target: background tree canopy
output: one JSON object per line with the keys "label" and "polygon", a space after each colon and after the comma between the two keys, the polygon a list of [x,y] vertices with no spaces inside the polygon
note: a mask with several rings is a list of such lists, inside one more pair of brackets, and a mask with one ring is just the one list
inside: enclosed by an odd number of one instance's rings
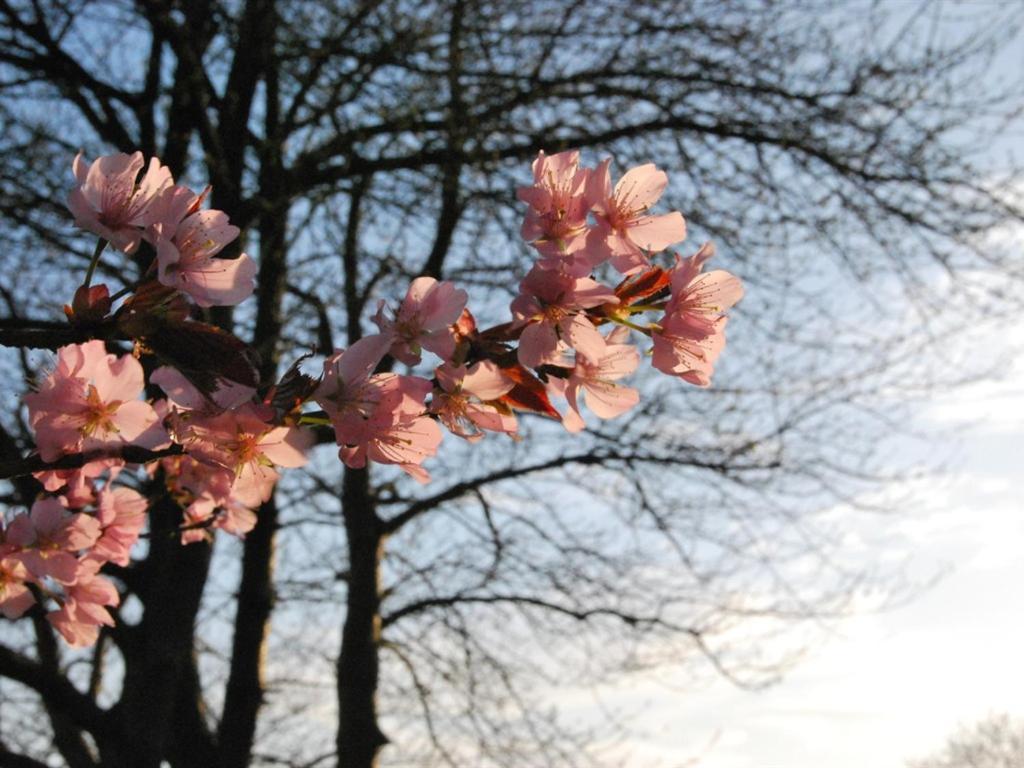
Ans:
{"label": "background tree canopy", "polygon": [[[470,450],[449,437],[424,489],[387,468],[343,471],[329,443],[259,511],[259,525],[245,540],[178,546],[179,509],[166,499],[153,506],[148,545],[133,566],[112,572],[131,597],[93,654],[64,653],[44,620],[1,624],[0,766],[170,766],[583,765],[600,762],[609,731],[575,726],[552,712],[557,687],[694,661],[749,686],[772,681],[792,658],[794,623],[843,611],[864,587],[892,587],[876,564],[842,540],[848,514],[889,508],[876,493],[895,474],[885,447],[907,404],[931,387],[976,375],[964,341],[973,326],[1017,308],[1022,262],[988,237],[1022,217],[1017,166],[978,165],[1011,122],[1021,101],[988,75],[992,61],[1017,33],[1018,9],[999,7],[968,25],[952,7],[781,1],[557,2],[553,0],[383,2],[0,0],[0,211],[3,217],[3,331],[50,327],[79,281],[95,244],[74,231],[64,205],[73,154],[139,150],[160,157],[184,183],[214,185],[210,204],[229,213],[259,266],[257,299],[210,317],[256,345],[268,380],[307,350],[349,346],[362,335],[379,298],[399,297],[417,274],[449,279],[467,288],[482,324],[499,321],[532,257],[517,235],[522,211],[513,196],[537,151],[580,147],[589,164],[612,154],[618,170],[651,161],[669,171],[668,207],[685,213],[692,246],[714,239],[720,265],[740,275],[749,290],[730,327],[730,350],[710,391],[643,376],[640,409],[571,438],[555,423],[524,419],[522,443],[492,437]],[[2,459],[23,457],[33,443],[17,399],[46,363],[46,355],[6,352]],[[134,276],[139,264],[108,253],[98,272],[113,286]],[[24,507],[39,487],[20,480],[7,487],[4,503]]]}

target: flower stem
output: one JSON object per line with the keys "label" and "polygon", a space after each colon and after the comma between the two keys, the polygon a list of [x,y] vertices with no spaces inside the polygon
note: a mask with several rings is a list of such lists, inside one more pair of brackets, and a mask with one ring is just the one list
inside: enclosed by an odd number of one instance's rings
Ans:
{"label": "flower stem", "polygon": [[302,414],[299,419],[299,423],[306,425],[321,425],[328,426],[332,424],[330,418],[325,416],[319,416],[315,414]]}
{"label": "flower stem", "polygon": [[609,318],[612,322],[638,331],[646,335],[650,335],[650,331],[649,328],[644,327],[623,318],[613,316]]}
{"label": "flower stem", "polygon": [[660,311],[665,309],[667,302],[660,302],[653,304],[635,304],[628,307],[631,313],[636,313],[650,311]]}
{"label": "flower stem", "polygon": [[83,285],[87,288],[90,286],[91,280],[102,253],[108,242],[106,239],[100,238],[97,244],[88,268],[86,274]]}
{"label": "flower stem", "polygon": [[139,283],[133,283],[125,286],[112,296],[110,297],[110,301],[112,302],[116,301],[139,287]]}

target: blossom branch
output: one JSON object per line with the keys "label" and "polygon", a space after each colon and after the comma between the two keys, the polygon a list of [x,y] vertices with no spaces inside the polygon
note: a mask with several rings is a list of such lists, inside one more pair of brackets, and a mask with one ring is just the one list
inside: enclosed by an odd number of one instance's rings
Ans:
{"label": "blossom branch", "polygon": [[120,332],[113,323],[101,323],[73,326],[63,322],[59,322],[19,318],[1,318],[0,323],[0,346],[18,348],[43,349],[55,350],[66,345],[86,342],[91,339],[112,340],[129,340],[128,336]]}
{"label": "blossom branch", "polygon": [[162,458],[183,454],[183,448],[178,444],[165,449],[152,450],[129,444],[123,446],[62,456],[57,460],[49,462],[45,461],[38,454],[16,460],[8,459],[0,460],[0,480],[6,480],[48,470],[77,469],[95,461],[110,459],[119,459],[132,464],[145,464]]}

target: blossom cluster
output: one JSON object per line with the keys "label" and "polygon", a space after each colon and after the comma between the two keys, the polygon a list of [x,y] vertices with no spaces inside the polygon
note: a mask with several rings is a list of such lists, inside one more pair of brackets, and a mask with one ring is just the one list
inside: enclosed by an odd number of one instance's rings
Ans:
{"label": "blossom cluster", "polygon": [[113,582],[99,571],[107,563],[125,566],[130,562],[130,552],[146,522],[147,499],[133,488],[111,486],[114,470],[109,481],[95,493],[42,498],[34,503],[30,512],[17,515],[5,527],[0,520],[0,613],[9,618],[19,617],[40,598],[54,600],[59,606],[45,616],[71,646],[85,646],[95,643],[101,625],[113,626],[114,622],[109,609],[119,604],[120,596]]}
{"label": "blossom cluster", "polygon": [[[223,212],[201,208],[210,189],[198,194],[174,183],[169,170],[153,158],[145,169],[142,154],[104,156],[87,165],[79,154],[68,204],[79,226],[101,238],[85,280],[66,311],[71,322],[98,335],[96,339],[59,348],[53,370],[24,398],[40,458],[49,467],[35,474],[47,494],[0,529],[0,611],[14,619],[39,601],[57,604],[46,616],[71,645],[90,645],[120,600],[114,583],[101,572],[106,564],[130,566],[130,550],[146,525],[147,500],[131,483],[154,485],[179,506],[182,543],[208,540],[216,528],[242,537],[256,525],[259,506],[270,498],[282,468],[302,467],[317,438],[314,426],[331,426],[342,463],[354,469],[373,463],[394,465],[421,483],[431,478],[423,462],[438,452],[444,431],[473,443],[491,432],[517,437],[517,410],[556,419],[571,433],[585,429],[582,401],[598,419],[618,418],[639,403],[639,391],[621,382],[638,368],[644,353],[632,336],[649,337],[654,368],[699,386],[707,386],[725,342],[726,311],[743,295],[739,280],[725,271],[702,271],[714,249],[709,245],[665,268],[653,263],[658,254],[687,236],[680,212],[650,213],[667,186],[667,175],[650,163],[631,169],[613,186],[609,159],[592,169],[580,166],[578,151],[539,155],[533,164],[533,184],[517,191],[527,208],[521,234],[538,255],[510,306],[510,322],[480,330],[462,288],[429,276],[417,277],[397,306],[381,300],[373,317],[377,331],[327,355],[320,376],[303,375],[297,364],[276,383],[258,381],[251,348],[230,334],[202,322],[195,307],[235,304],[252,294],[256,263],[245,254],[230,260],[217,255],[240,234]],[[152,253],[142,278],[112,296],[105,285],[89,285],[96,264],[108,242],[125,253]],[[131,353],[111,353],[103,338],[132,339]],[[561,413],[551,399],[565,400]],[[133,471],[144,464],[148,478]]]}
{"label": "blossom cluster", "polygon": [[144,174],[138,178],[144,163],[142,152],[102,156],[87,166],[81,153],[74,159],[73,170],[77,184],[69,195],[68,204],[77,225],[128,254],[134,253],[142,241],[148,242],[156,251],[155,265],[160,283],[189,295],[199,306],[234,305],[248,297],[254,289],[255,262],[244,253],[235,259],[216,258],[220,251],[238,237],[239,229],[231,224],[223,211],[200,209],[209,190],[199,193],[173,182],[171,171],[153,157]]}

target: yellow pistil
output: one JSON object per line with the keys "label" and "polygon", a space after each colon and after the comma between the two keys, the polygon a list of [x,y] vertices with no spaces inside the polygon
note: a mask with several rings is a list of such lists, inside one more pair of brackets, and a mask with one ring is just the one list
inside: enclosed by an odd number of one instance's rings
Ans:
{"label": "yellow pistil", "polygon": [[106,434],[120,432],[112,420],[123,401],[117,400],[106,403],[102,401],[98,392],[94,385],[90,384],[87,391],[86,401],[88,408],[85,415],[85,421],[80,430],[81,434],[86,437],[90,437],[97,433]]}

